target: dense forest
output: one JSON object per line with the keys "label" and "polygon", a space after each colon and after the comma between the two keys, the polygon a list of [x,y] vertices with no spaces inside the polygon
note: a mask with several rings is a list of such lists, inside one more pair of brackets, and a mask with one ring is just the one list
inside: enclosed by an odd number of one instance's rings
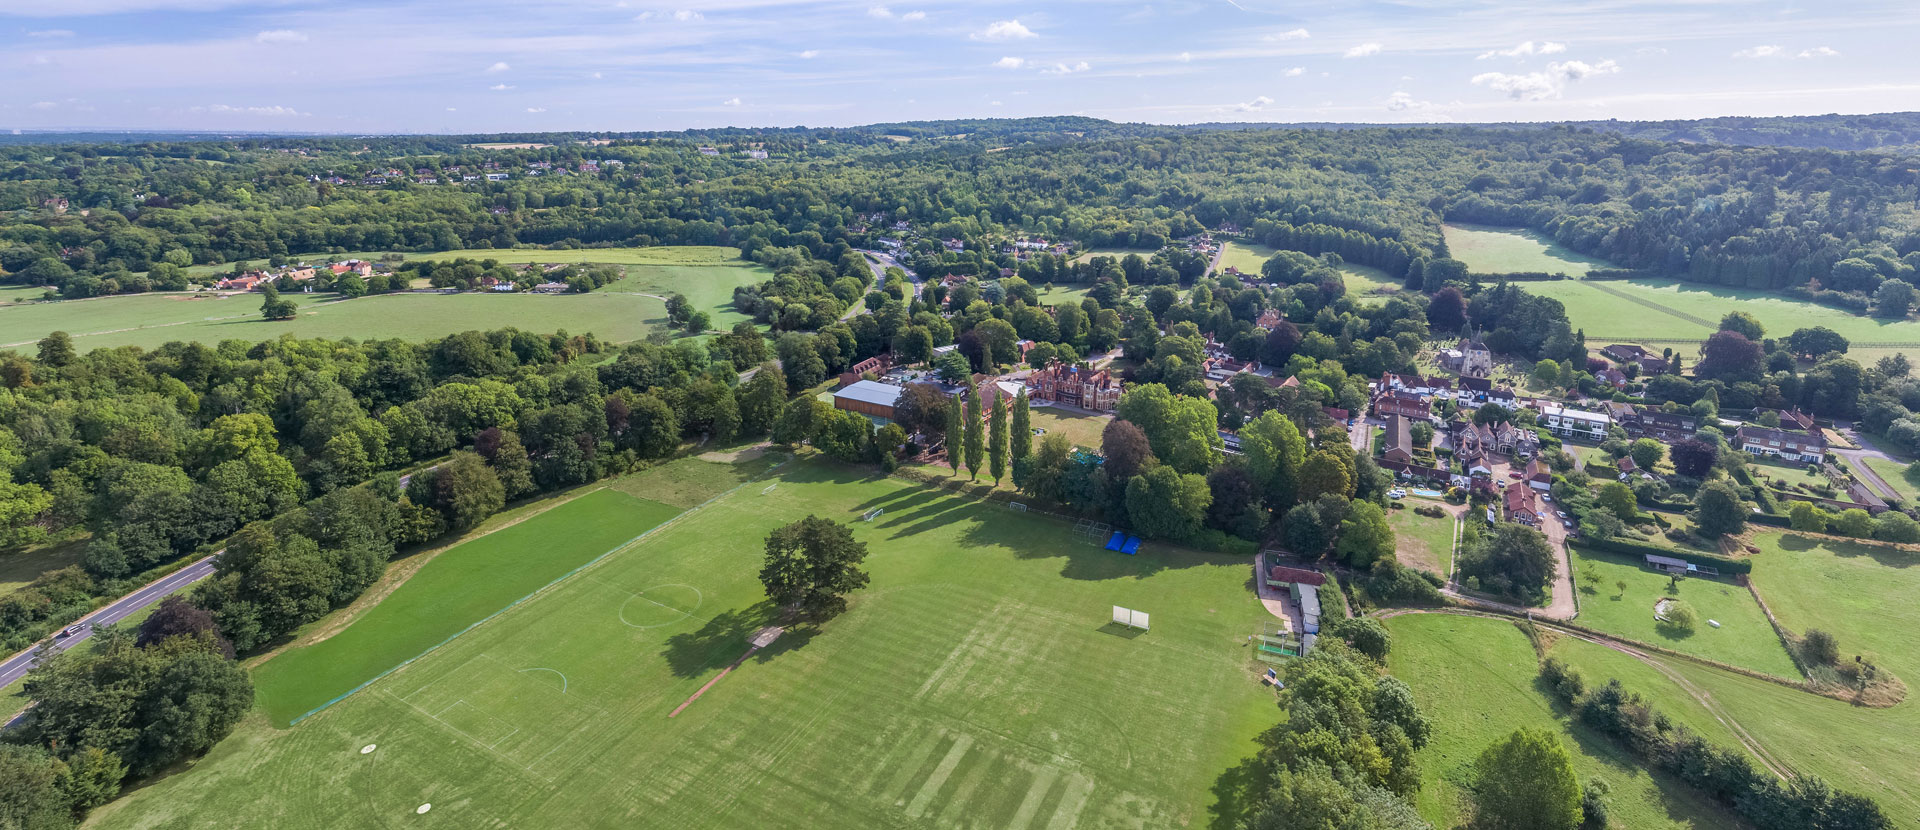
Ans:
{"label": "dense forest", "polygon": [[[1399,271],[1417,257],[1443,257],[1442,220],[1527,226],[1621,266],[1718,284],[1795,292],[1864,307],[1885,280],[1916,281],[1915,176],[1906,157],[1895,153],[1662,142],[1591,128],[1180,129],[1063,118],[889,125],[850,129],[735,130],[603,138],[564,135],[483,137],[539,143],[523,150],[476,147],[471,137],[261,138],[213,142],[23,145],[0,151],[0,266],[3,281],[57,286],[92,276],[88,292],[141,290],[171,281],[148,274],[157,264],[186,265],[337,252],[485,247],[704,244],[808,249],[823,258],[834,241],[866,246],[904,220],[926,238],[961,239],[987,261],[993,240],[1032,234],[1085,247],[1159,248],[1165,241],[1229,223],[1263,236],[1319,228],[1355,235],[1377,257],[1342,256]],[[485,180],[481,170],[508,172],[504,181]]]}

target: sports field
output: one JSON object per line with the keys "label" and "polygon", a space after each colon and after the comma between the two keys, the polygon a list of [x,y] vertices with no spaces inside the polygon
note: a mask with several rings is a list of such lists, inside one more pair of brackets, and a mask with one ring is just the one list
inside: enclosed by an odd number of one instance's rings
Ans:
{"label": "sports field", "polygon": [[[1571,756],[1580,779],[1599,778],[1611,787],[1610,803],[1617,826],[1635,828],[1714,828],[1735,826],[1722,812],[1683,785],[1647,771],[1621,748],[1575,724],[1535,684],[1538,662],[1528,638],[1511,622],[1489,618],[1438,614],[1407,614],[1387,620],[1394,640],[1389,669],[1413,689],[1416,700],[1434,727],[1431,742],[1419,752],[1422,786],[1414,801],[1422,816],[1438,827],[1457,827],[1467,818],[1464,787],[1471,764],[1487,745],[1522,727],[1544,728],[1556,734]],[[1578,664],[1599,646],[1577,643],[1564,648]],[[1689,711],[1686,722],[1711,720],[1703,712]]]}
{"label": "sports field", "polygon": [[1453,553],[1452,549],[1455,523],[1451,516],[1444,518],[1422,517],[1409,508],[1388,511],[1388,519],[1395,532],[1398,558],[1401,564],[1424,569],[1444,577],[1451,573]]}
{"label": "sports field", "polygon": [[442,261],[458,258],[495,259],[507,264],[539,263],[544,264],[607,264],[624,266],[625,277],[594,292],[599,294],[638,293],[663,297],[676,292],[686,295],[692,307],[709,311],[715,328],[725,329],[748,317],[732,309],[732,292],[736,287],[758,283],[773,277],[771,270],[741,258],[738,248],[715,246],[660,246],[656,247],[557,250],[535,249],[473,249],[414,255],[409,258]]}
{"label": "sports field", "polygon": [[[1217,779],[1254,750],[1251,738],[1278,718],[1271,693],[1260,688],[1242,644],[1266,613],[1249,591],[1246,560],[1150,546],[1137,558],[1112,554],[1074,534],[1068,523],[820,462],[796,462],[721,497],[291,729],[278,730],[257,714],[192,770],[139,789],[94,815],[98,827],[587,826],[652,827],[1161,827],[1206,825]],[[870,547],[871,582],[845,615],[820,629],[792,631],[744,662],[675,718],[667,714],[745,653],[747,636],[774,618],[756,578],[767,532],[810,513],[852,521],[876,506],[886,512],[854,530]],[[1109,627],[1110,605],[1149,610],[1154,630],[1130,636]],[[543,540],[561,525],[534,519],[522,525]]]}
{"label": "sports field", "polygon": [[[1641,558],[1575,547],[1570,549],[1576,586],[1581,594],[1578,622],[1584,626],[1796,681],[1802,677],[1749,591],[1729,578],[1699,577],[1680,579],[1670,588],[1669,577],[1646,568]],[[1692,634],[1675,634],[1656,623],[1653,607],[1663,598],[1676,598],[1693,607],[1699,619]],[[1589,583],[1585,576],[1590,572],[1600,577],[1596,583]],[[1709,619],[1721,623],[1717,629],[1708,623]],[[1617,584],[1626,582],[1624,592]]]}
{"label": "sports field", "polygon": [[[1103,433],[1111,418],[1075,410],[1051,407],[1030,407],[1030,421],[1034,428],[1047,430],[1048,434],[1056,433],[1065,435],[1077,446],[1096,450],[1100,447]],[[1034,436],[1034,442],[1036,446],[1044,436]]]}
{"label": "sports field", "polygon": [[1529,229],[1496,227],[1461,223],[1446,223],[1441,227],[1450,256],[1465,263],[1470,272],[1482,274],[1522,273],[1562,273],[1576,277],[1583,276],[1591,270],[1613,267],[1605,260],[1580,254],[1564,247],[1545,235]]}

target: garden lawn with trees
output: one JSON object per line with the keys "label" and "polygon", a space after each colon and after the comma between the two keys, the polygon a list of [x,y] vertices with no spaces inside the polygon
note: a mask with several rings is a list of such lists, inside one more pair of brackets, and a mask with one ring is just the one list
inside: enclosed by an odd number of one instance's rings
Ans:
{"label": "garden lawn with trees", "polygon": [[1394,530],[1397,554],[1403,565],[1422,568],[1444,578],[1451,573],[1453,560],[1453,539],[1456,522],[1451,514],[1440,518],[1419,515],[1410,507],[1406,509],[1388,511],[1388,522]]}
{"label": "garden lawn with trees", "polygon": [[1630,756],[1572,722],[1534,685],[1538,658],[1526,635],[1510,621],[1458,615],[1411,613],[1387,620],[1394,641],[1388,668],[1410,686],[1421,709],[1433,723],[1433,742],[1419,753],[1422,787],[1415,801],[1422,816],[1437,827],[1458,827],[1469,815],[1470,793],[1464,786],[1471,776],[1471,767],[1485,747],[1521,728],[1543,729],[1555,735],[1572,756],[1574,769],[1581,780],[1598,779],[1609,785],[1611,814],[1626,828],[1730,828],[1736,826],[1714,806],[1684,786],[1639,767]]}
{"label": "garden lawn with trees", "polygon": [[[759,486],[740,487],[287,731],[254,717],[188,774],[160,780],[95,813],[96,826],[235,824],[297,828],[411,819],[418,804],[433,803],[432,817],[458,824],[627,821],[680,827],[885,823],[903,815],[929,821],[1093,827],[1133,819],[1159,826],[1204,825],[1217,778],[1254,751],[1250,739],[1275,721],[1272,693],[1253,681],[1242,642],[1255,625],[1272,621],[1247,588],[1246,561],[1155,544],[1152,556],[1121,557],[1072,532],[1072,524],[815,459],[787,464]],[[850,609],[829,623],[794,625],[671,720],[666,714],[743,655],[750,633],[779,619],[758,578],[768,533],[810,513],[847,525],[866,548],[871,584],[850,594]],[[1106,626],[1115,603],[1151,612],[1153,630],[1132,636]],[[858,519],[876,506],[886,512],[869,523]]]}
{"label": "garden lawn with trees", "polygon": [[1616,267],[1602,259],[1577,253],[1559,244],[1544,234],[1524,228],[1510,228],[1450,222],[1441,226],[1450,257],[1465,263],[1470,272],[1485,275],[1513,273],[1562,273],[1575,278],[1583,276],[1591,270]]}
{"label": "garden lawn with trees", "polygon": [[[1643,557],[1597,551],[1577,546],[1570,547],[1575,587],[1580,594],[1579,624],[1617,635],[1796,681],[1801,675],[1749,591],[1729,578],[1687,577],[1676,580],[1644,567]],[[1655,604],[1663,598],[1675,598],[1691,609],[1694,619],[1689,627],[1655,620]],[[1718,629],[1708,620],[1719,621]]]}

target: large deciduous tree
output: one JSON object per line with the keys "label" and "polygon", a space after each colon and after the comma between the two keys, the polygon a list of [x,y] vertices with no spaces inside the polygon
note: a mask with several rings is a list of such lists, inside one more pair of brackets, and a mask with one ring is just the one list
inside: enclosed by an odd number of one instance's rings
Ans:
{"label": "large deciduous tree", "polygon": [[1759,376],[1763,368],[1764,354],[1761,345],[1734,331],[1722,330],[1710,336],[1701,347],[1701,359],[1695,364],[1694,371],[1699,378],[1725,380],[1729,382],[1751,380]]}
{"label": "large deciduous tree", "polygon": [[1472,766],[1473,783],[1474,827],[1489,830],[1573,830],[1582,822],[1581,793],[1568,752],[1551,732],[1535,729],[1521,729],[1487,747]]}
{"label": "large deciduous tree", "polygon": [[868,554],[865,544],[855,539],[848,527],[821,517],[811,515],[776,530],[766,538],[765,559],[759,577],[770,599],[780,606],[814,621],[824,621],[844,611],[847,605],[846,594],[868,585],[869,576],[859,567]]}
{"label": "large deciduous tree", "polygon": [[1700,487],[1691,516],[1702,534],[1713,537],[1738,533],[1745,529],[1747,506],[1733,484],[1723,479],[1716,479]]}

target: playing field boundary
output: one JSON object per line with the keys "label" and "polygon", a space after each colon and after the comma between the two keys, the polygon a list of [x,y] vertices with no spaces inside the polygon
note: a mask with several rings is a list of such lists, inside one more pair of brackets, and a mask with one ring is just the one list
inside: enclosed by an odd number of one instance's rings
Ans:
{"label": "playing field boundary", "polygon": [[348,698],[390,675],[427,656],[473,630],[610,557],[643,541],[649,537],[680,522],[683,518],[698,512],[783,466],[787,460],[783,460],[770,467],[760,475],[733,487],[685,511],[610,549],[440,641],[419,653],[379,673],[349,690],[288,721],[290,727]]}

